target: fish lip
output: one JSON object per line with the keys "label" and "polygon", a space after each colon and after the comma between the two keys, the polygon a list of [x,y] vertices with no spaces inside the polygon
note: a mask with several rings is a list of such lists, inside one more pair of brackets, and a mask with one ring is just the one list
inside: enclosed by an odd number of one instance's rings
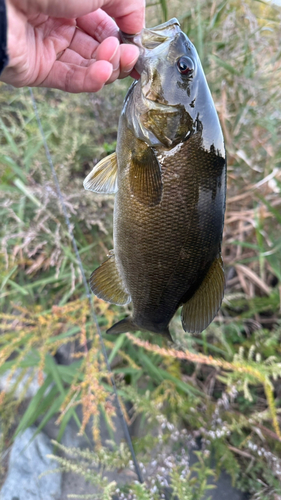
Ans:
{"label": "fish lip", "polygon": [[128,34],[119,30],[119,38],[122,43],[128,43],[136,45],[139,49],[140,53],[139,57],[135,65],[135,68],[140,75],[144,71],[146,64],[145,64],[151,53],[155,49],[170,41],[180,30],[180,23],[176,18],[172,18],[172,19],[166,22],[156,26],[151,29],[145,27],[142,31],[135,34]]}
{"label": "fish lip", "polygon": [[[141,47],[143,47],[141,39],[143,34],[150,34],[159,35],[162,31],[166,32],[177,31],[180,29],[180,23],[176,18],[172,18],[172,19],[166,22],[156,26],[152,28],[144,28],[141,31],[134,34],[129,34],[120,30],[119,31],[119,37],[122,43],[131,43]],[[169,34],[169,39],[174,35]],[[167,36],[166,34],[162,36]]]}
{"label": "fish lip", "polygon": [[119,38],[121,42],[121,43],[130,44],[136,45],[140,50],[140,53],[144,52],[145,49],[142,44],[141,39],[143,30],[134,34],[128,34],[119,30]]}
{"label": "fish lip", "polygon": [[171,27],[175,25],[176,25],[179,27],[180,27],[180,23],[176,17],[174,17],[169,20],[154,27],[153,28],[151,31],[161,31]]}

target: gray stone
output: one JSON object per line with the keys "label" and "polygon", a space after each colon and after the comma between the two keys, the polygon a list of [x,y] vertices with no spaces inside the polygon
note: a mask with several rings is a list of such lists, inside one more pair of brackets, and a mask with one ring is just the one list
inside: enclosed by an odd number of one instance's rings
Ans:
{"label": "gray stone", "polygon": [[[208,490],[203,499],[211,498],[211,500],[246,500],[250,497],[245,493],[244,493],[232,486],[232,481],[230,476],[226,471],[222,471],[218,479],[211,479],[207,482],[215,486],[214,490]],[[191,452],[190,457],[190,466],[194,465],[198,459],[192,450]],[[215,471],[215,463],[212,464]]]}
{"label": "gray stone", "polygon": [[53,447],[48,437],[41,432],[32,440],[33,435],[36,431],[36,427],[31,427],[16,438],[11,450],[9,461],[8,473],[0,493],[0,500],[59,500],[61,496],[61,490],[62,474],[57,472],[51,474],[51,471],[57,468],[57,462],[46,456],[53,453]]}
{"label": "gray stone", "polygon": [[205,498],[211,497],[212,500],[246,500],[250,497],[247,494],[240,491],[232,486],[231,481],[231,477],[224,471],[222,471],[219,478],[215,483],[215,481],[209,482],[217,487],[215,489],[211,490],[206,494]]}
{"label": "gray stone", "polygon": [[[210,479],[208,484],[214,484],[216,488],[207,492],[204,498],[210,498],[213,500],[246,500],[250,497],[233,487],[231,483],[231,477],[223,470],[218,479]],[[71,419],[66,427],[65,432],[62,438],[62,443],[68,448],[78,448],[82,449],[89,448],[93,453],[95,448],[92,435],[92,420],[87,425],[83,436],[78,435],[79,430],[75,421]],[[69,494],[76,495],[97,495],[98,491],[96,487],[85,480],[83,477],[72,472],[64,472],[62,482],[62,491],[60,500],[67,500]],[[130,484],[138,478],[132,469],[125,471],[116,471],[107,473],[108,481],[115,481],[119,486],[125,483]],[[147,431],[146,425],[141,416],[135,419],[133,424],[130,429],[132,435],[139,438],[144,436]],[[55,424],[56,416],[44,427],[44,431],[48,434],[50,438],[56,439],[59,427]],[[114,419],[115,427],[114,439],[118,445],[124,437],[120,421],[117,417]],[[110,438],[107,428],[103,419],[101,419],[100,428],[101,441],[105,445],[107,440]],[[198,460],[197,456],[192,450],[192,445],[188,446],[189,452],[189,462],[190,466],[194,465]],[[165,500],[172,500],[172,494],[168,487],[165,491]],[[82,421],[82,409],[79,405],[77,408],[78,418]],[[149,431],[155,436],[159,432],[156,427],[154,431]],[[151,452],[151,459],[155,459],[155,450]],[[145,479],[150,475],[148,466],[147,468],[147,474],[144,474]],[[112,500],[119,500],[121,496],[115,495]],[[168,456],[173,451],[169,449],[165,451]],[[215,464],[213,463],[213,467],[215,470]]]}
{"label": "gray stone", "polygon": [[[80,475],[75,474],[72,472],[66,472],[63,474],[62,489],[62,494],[60,500],[67,500],[69,494],[76,495],[96,495],[101,491],[92,484],[88,482]],[[70,448],[73,447],[83,449],[87,448],[94,452],[95,447],[92,434],[92,418],[86,427],[84,436],[77,435],[79,431],[75,420],[71,419],[66,428],[62,441],[65,446]],[[119,485],[127,482],[129,483],[136,479],[136,475],[129,470],[124,471],[111,471],[106,473],[106,477],[108,478],[108,483],[115,481]],[[124,439],[123,430],[119,418],[115,417],[113,420],[115,425],[114,440],[116,444],[120,444],[120,441]],[[103,418],[101,418],[100,425],[100,433],[102,444],[105,445],[110,436]],[[82,420],[82,408],[78,406],[77,411],[80,420]]]}
{"label": "gray stone", "polygon": [[[17,400],[24,392],[24,398],[32,398],[36,394],[40,387],[37,376],[30,367],[22,377],[22,368],[17,368],[11,377],[11,370],[6,371],[3,375],[0,376],[0,390],[6,392],[10,392],[13,388],[16,383],[17,386],[15,391],[14,396]],[[17,383],[18,379],[20,381]]]}
{"label": "gray stone", "polygon": [[[91,418],[87,425],[83,436],[79,435],[79,429],[75,420],[71,418],[67,425],[61,441],[66,448],[90,449],[94,454],[95,446],[93,439],[92,427],[93,423]],[[64,472],[62,476],[62,488],[60,500],[68,500],[68,495],[96,495],[101,491],[95,486],[85,480],[83,476],[70,471],[71,472]],[[127,470],[125,471],[110,471],[105,474],[109,482],[114,481],[119,485],[127,482],[130,483],[138,478],[133,471]],[[59,426],[55,424],[57,417],[55,416],[44,426],[44,432],[52,439],[57,439],[57,435],[59,430]],[[115,428],[114,436],[114,440],[118,445],[124,438],[123,430],[119,418],[116,417],[113,419]],[[105,445],[110,436],[107,427],[103,418],[101,418],[100,425],[100,433],[102,444]],[[77,406],[76,411],[81,422],[82,420],[82,406]],[[61,456],[65,456],[63,452]]]}
{"label": "gray stone", "polygon": [[73,361],[73,354],[80,351],[81,350],[81,346],[72,341],[62,345],[58,347],[58,348],[54,357],[57,363],[63,365],[70,365]]}

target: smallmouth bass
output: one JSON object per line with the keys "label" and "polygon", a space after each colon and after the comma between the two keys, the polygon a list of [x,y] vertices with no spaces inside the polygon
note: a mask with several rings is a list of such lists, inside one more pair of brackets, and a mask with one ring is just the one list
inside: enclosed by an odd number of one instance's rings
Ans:
{"label": "smallmouth bass", "polygon": [[170,338],[169,323],[180,305],[183,329],[192,333],[201,332],[210,324],[220,307],[224,291],[224,274],[221,253],[221,246],[225,207],[226,183],[226,159],[223,136],[215,108],[196,49],[181,29],[178,21],[173,19],[152,29],[145,29],[138,35],[123,35],[124,40],[139,45],[141,53],[136,68],[142,77],[131,85],[124,102],[119,123],[116,153],[106,157],[98,163],[84,181],[84,188],[100,193],[116,193],[114,211],[114,249],[107,260],[92,273],[90,280],[91,289],[98,297],[121,306],[132,302],[133,314],[112,326],[107,333],[122,333],[128,331],[146,330]]}

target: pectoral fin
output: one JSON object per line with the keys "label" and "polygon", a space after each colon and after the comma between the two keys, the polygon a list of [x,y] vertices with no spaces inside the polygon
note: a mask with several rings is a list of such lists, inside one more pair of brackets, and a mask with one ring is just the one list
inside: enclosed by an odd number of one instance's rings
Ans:
{"label": "pectoral fin", "polygon": [[148,206],[152,206],[157,204],[161,201],[162,193],[162,179],[160,166],[153,150],[140,140],[139,143],[142,143],[144,146],[132,153],[130,171],[129,176],[131,193],[136,197],[138,201]]}
{"label": "pectoral fin", "polygon": [[129,295],[126,291],[120,275],[117,268],[114,255],[112,255],[93,272],[90,278],[90,285],[91,289],[96,296],[108,302],[118,305],[125,305],[131,301],[131,297]]}
{"label": "pectoral fin", "polygon": [[223,264],[221,256],[219,255],[212,264],[205,278],[193,296],[182,306],[182,323],[184,330],[193,333],[200,333],[210,324],[220,307],[223,298],[225,281],[224,276]]}
{"label": "pectoral fin", "polygon": [[117,192],[117,160],[116,153],[114,153],[108,156],[107,156],[100,161],[93,169],[84,180],[83,185],[86,190],[89,190],[94,192],[111,194]]}

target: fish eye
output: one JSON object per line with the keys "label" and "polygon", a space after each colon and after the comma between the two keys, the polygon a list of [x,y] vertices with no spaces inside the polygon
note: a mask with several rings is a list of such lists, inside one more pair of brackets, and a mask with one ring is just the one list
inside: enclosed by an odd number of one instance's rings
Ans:
{"label": "fish eye", "polygon": [[188,57],[187,56],[183,56],[179,58],[177,62],[177,68],[179,72],[183,75],[190,75],[193,73],[194,69],[194,64],[192,60]]}

